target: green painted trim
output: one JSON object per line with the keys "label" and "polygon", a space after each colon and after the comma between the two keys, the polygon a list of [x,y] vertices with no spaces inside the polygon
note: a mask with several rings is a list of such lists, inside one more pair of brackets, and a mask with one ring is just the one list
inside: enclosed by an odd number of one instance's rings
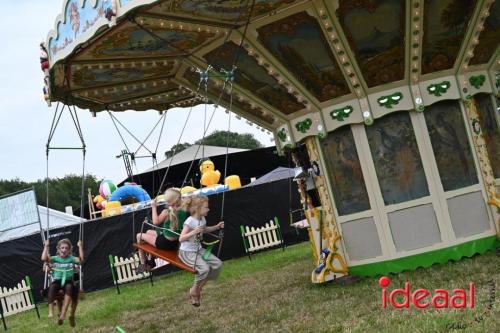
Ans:
{"label": "green painted trim", "polygon": [[277,133],[277,135],[279,139],[281,142],[285,142],[286,140],[286,132],[284,128],[281,128]]}
{"label": "green painted trim", "polygon": [[277,228],[280,228],[280,225],[278,217],[275,216],[274,219],[275,224],[279,227]]}
{"label": "green painted trim", "polygon": [[379,106],[389,108],[387,109],[392,109],[392,105],[395,105],[399,103],[399,101],[403,99],[403,93],[399,92],[392,93],[394,94],[379,97],[377,100]]}
{"label": "green painted trim", "polygon": [[248,253],[248,249],[246,241],[245,236],[244,226],[242,225],[240,225],[240,228],[242,239],[244,246],[245,252]]}
{"label": "green painted trim", "polygon": [[114,260],[112,255],[109,255],[108,257],[109,261],[112,274],[112,277],[115,284],[117,284],[117,280],[115,275]]}
{"label": "green painted trim", "polygon": [[29,292],[29,296],[31,301],[31,304],[35,305],[35,300],[34,298],[32,284],[31,280],[29,276],[26,276],[25,279],[27,286],[31,287],[30,288]]}
{"label": "green painted trim", "polygon": [[274,221],[278,228],[277,228],[279,240],[282,241],[283,241],[283,238],[281,232],[281,228],[278,217],[275,216],[274,219]]}
{"label": "green painted trim", "polygon": [[485,75],[484,75],[480,74],[482,75],[472,76],[469,79],[469,83],[474,87],[477,89],[481,89],[479,88],[484,84],[486,79]]}
{"label": "green painted trim", "polygon": [[353,111],[355,109],[350,105],[348,105],[341,108],[337,109],[336,109],[330,112],[330,117],[334,120],[340,121],[338,122],[344,121],[345,118],[348,118]]}
{"label": "green painted trim", "polygon": [[427,268],[436,263],[444,264],[450,260],[458,260],[464,257],[470,257],[478,253],[483,254],[487,251],[500,246],[500,240],[495,236],[490,236],[485,238],[472,241],[446,248],[410,256],[387,261],[349,267],[349,275],[366,276],[370,277],[392,273],[400,273],[405,270],[414,270],[419,267],[423,267]]}
{"label": "green painted trim", "polygon": [[433,95],[437,97],[442,96],[442,94],[445,94],[451,86],[451,85],[450,81],[446,80],[439,83],[431,84],[427,87],[427,89],[428,93]]}
{"label": "green painted trim", "polygon": [[307,118],[302,121],[298,122],[295,124],[295,128],[300,132],[304,134],[310,129],[313,122],[312,121],[310,118]]}

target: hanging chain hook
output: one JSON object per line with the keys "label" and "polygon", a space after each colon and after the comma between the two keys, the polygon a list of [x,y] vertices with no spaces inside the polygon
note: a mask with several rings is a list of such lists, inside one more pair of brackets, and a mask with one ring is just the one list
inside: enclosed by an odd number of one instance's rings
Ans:
{"label": "hanging chain hook", "polygon": [[235,78],[235,71],[237,68],[237,66],[233,65],[232,69],[229,71],[223,68],[222,67],[220,71],[225,75],[226,78],[226,81],[233,82]]}
{"label": "hanging chain hook", "polygon": [[207,69],[204,71],[198,68],[196,68],[196,72],[200,74],[200,84],[203,82],[206,88],[208,84],[209,75],[209,71],[213,68],[211,65],[208,65]]}

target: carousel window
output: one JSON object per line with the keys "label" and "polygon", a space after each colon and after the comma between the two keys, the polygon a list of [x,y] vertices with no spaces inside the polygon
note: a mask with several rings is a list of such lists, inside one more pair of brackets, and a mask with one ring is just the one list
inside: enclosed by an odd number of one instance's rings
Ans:
{"label": "carousel window", "polygon": [[429,195],[427,183],[411,122],[408,112],[398,112],[377,120],[372,126],[366,127],[366,131],[373,160],[385,204],[389,205],[424,197]]}
{"label": "carousel window", "polygon": [[479,120],[483,134],[484,139],[486,143],[491,166],[492,167],[495,178],[500,178],[500,131],[495,118],[494,107],[490,95],[486,94],[479,94],[474,97],[476,101],[477,110],[480,116]]}
{"label": "carousel window", "polygon": [[345,126],[329,134],[322,144],[326,163],[332,183],[334,198],[337,210],[339,215],[346,215],[370,209],[370,205],[361,167],[350,126]]}
{"label": "carousel window", "polygon": [[478,180],[474,163],[461,110],[458,101],[447,100],[428,106],[424,114],[430,137],[442,184],[445,191],[454,190],[476,184]]}

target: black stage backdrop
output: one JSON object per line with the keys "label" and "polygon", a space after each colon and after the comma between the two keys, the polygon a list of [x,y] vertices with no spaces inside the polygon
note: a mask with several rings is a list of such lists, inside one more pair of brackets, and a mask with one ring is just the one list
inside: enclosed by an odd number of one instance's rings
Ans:
{"label": "black stage backdrop", "polygon": [[[287,179],[250,187],[246,187],[225,193],[224,214],[225,228],[221,254],[223,260],[245,256],[240,230],[240,225],[245,225],[258,227],[263,225],[276,215],[279,220],[286,245],[308,240],[306,230],[301,230],[297,233],[296,229],[289,225],[290,203],[293,210],[298,209],[300,205],[296,184]],[[145,217],[150,215],[150,209],[138,211],[107,218],[84,222],[84,247],[86,259],[83,268],[83,285],[86,292],[114,286],[108,260],[109,254],[125,257],[131,254],[133,250],[132,245],[134,234],[140,232],[142,223]],[[32,279],[35,290],[35,297],[40,300],[40,291],[43,286],[44,275],[41,261],[42,243],[40,233],[6,242],[0,244],[0,287],[14,287],[24,276],[29,275]],[[73,242],[74,248],[72,252],[77,253],[76,245],[79,235],[79,225],[51,230],[51,254],[55,254],[55,248],[57,241],[63,238],[68,238]],[[222,193],[209,195],[210,201],[210,210],[207,220],[208,226],[220,222],[222,203]],[[167,274],[172,268],[163,268],[154,274]]]}
{"label": "black stage backdrop", "polygon": [[[269,147],[228,154],[227,157],[227,175],[239,175],[242,185],[248,185],[252,177],[258,178],[275,169],[282,166],[290,167],[289,157],[277,155],[276,147]],[[168,168],[168,179],[162,184],[162,191],[170,187],[178,187],[190,185],[197,188],[201,187],[200,183],[199,158],[195,160],[153,171],[136,175],[132,178],[128,178],[117,186],[120,186],[127,182],[133,181],[142,186],[152,197],[159,193],[158,187],[162,182]],[[220,183],[223,183],[224,177],[224,168],[226,159],[226,155],[211,156],[210,158],[216,167],[214,168],[222,173]],[[185,184],[182,183],[185,179]]]}

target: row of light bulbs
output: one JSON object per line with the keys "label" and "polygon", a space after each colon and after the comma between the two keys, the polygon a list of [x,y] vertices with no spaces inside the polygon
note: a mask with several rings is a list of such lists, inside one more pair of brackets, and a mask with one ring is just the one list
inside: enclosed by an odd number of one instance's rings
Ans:
{"label": "row of light bulbs", "polygon": [[[242,45],[245,49],[249,55],[256,59],[257,63],[261,66],[265,68],[268,74],[276,79],[279,84],[284,86],[289,94],[293,95],[298,102],[304,104],[307,110],[311,110],[311,106],[308,100],[296,90],[294,89],[292,84],[281,75],[276,68],[272,67],[270,63],[264,61],[263,56],[259,55],[257,51],[253,49],[249,43],[243,43]],[[235,42],[239,45],[242,41],[240,40]]]}
{"label": "row of light bulbs", "polygon": [[336,51],[337,55],[341,62],[340,67],[344,69],[355,92],[358,98],[361,98],[364,94],[361,88],[360,82],[356,75],[351,63],[346,55],[346,51],[343,49],[342,44],[339,37],[335,32],[333,24],[331,21],[329,16],[322,7],[319,11],[319,15],[321,20],[324,27],[327,32],[329,40],[333,45],[334,50]]}
{"label": "row of light bulbs", "polygon": [[[236,93],[233,88],[233,92],[234,98],[235,98],[240,102],[244,102],[250,105],[251,110],[258,110],[260,111],[262,116],[264,117],[268,115],[269,115],[267,111],[263,110],[253,101],[249,99],[241,94]],[[219,87],[223,86],[222,82],[218,80],[214,80],[214,86]],[[225,89],[227,94],[231,92],[231,88],[230,87],[226,85]],[[271,123],[275,123],[276,122],[276,118],[271,115],[272,119]]]}
{"label": "row of light bulbs", "polygon": [[[100,94],[113,93],[120,91],[126,92],[130,90],[134,90],[138,88],[138,87],[147,88],[148,86],[152,87],[156,87],[159,85],[166,85],[170,83],[170,80],[166,79],[162,79],[164,80],[155,81],[147,83],[127,85],[121,87],[104,87],[99,89],[95,89],[91,91],[89,90],[83,91],[81,94],[82,96],[87,97],[90,95],[99,96]],[[185,92],[185,88],[181,88],[181,92]],[[177,91],[171,94],[177,95]]]}
{"label": "row of light bulbs", "polygon": [[152,26],[163,28],[168,28],[173,30],[190,31],[202,32],[211,33],[217,36],[221,34],[227,35],[229,30],[222,28],[209,26],[207,25],[202,26],[202,25],[195,24],[183,22],[174,22],[162,19],[141,17],[136,20],[142,25],[146,24]]}
{"label": "row of light bulbs", "polygon": [[88,70],[97,69],[118,69],[144,67],[170,66],[174,67],[178,64],[178,60],[155,60],[153,61],[142,61],[122,62],[118,63],[114,62],[110,63],[88,64],[80,65],[81,64],[73,65],[77,71],[84,69]]}
{"label": "row of light bulbs", "polygon": [[419,80],[420,67],[421,47],[421,40],[422,32],[421,19],[422,21],[421,12],[421,5],[419,1],[414,1],[413,6],[414,9],[412,18],[411,31],[411,45],[410,70],[411,80],[413,84],[417,84]]}
{"label": "row of light bulbs", "polygon": [[479,22],[476,26],[473,34],[474,36],[471,41],[469,47],[468,51],[466,52],[466,56],[463,62],[462,67],[463,70],[467,70],[469,61],[474,57],[474,51],[475,47],[479,44],[479,37],[481,33],[484,29],[484,24],[487,18],[490,14],[489,10],[490,6],[494,3],[494,0],[486,0],[483,6],[484,6],[482,10],[479,18]]}
{"label": "row of light bulbs", "polygon": [[[337,55],[340,60],[340,66],[346,72],[353,89],[354,89],[356,96],[361,99],[364,95],[361,85],[360,80],[358,79],[351,62],[346,55],[347,53],[345,49],[343,49],[341,41],[339,36],[335,32],[333,24],[331,21],[329,16],[324,9],[319,9],[319,15],[322,21],[324,27],[327,32],[329,40],[333,45],[334,49],[337,53]],[[373,123],[373,116],[371,112],[368,108],[367,101],[361,100],[362,115],[365,123],[369,124]]]}

